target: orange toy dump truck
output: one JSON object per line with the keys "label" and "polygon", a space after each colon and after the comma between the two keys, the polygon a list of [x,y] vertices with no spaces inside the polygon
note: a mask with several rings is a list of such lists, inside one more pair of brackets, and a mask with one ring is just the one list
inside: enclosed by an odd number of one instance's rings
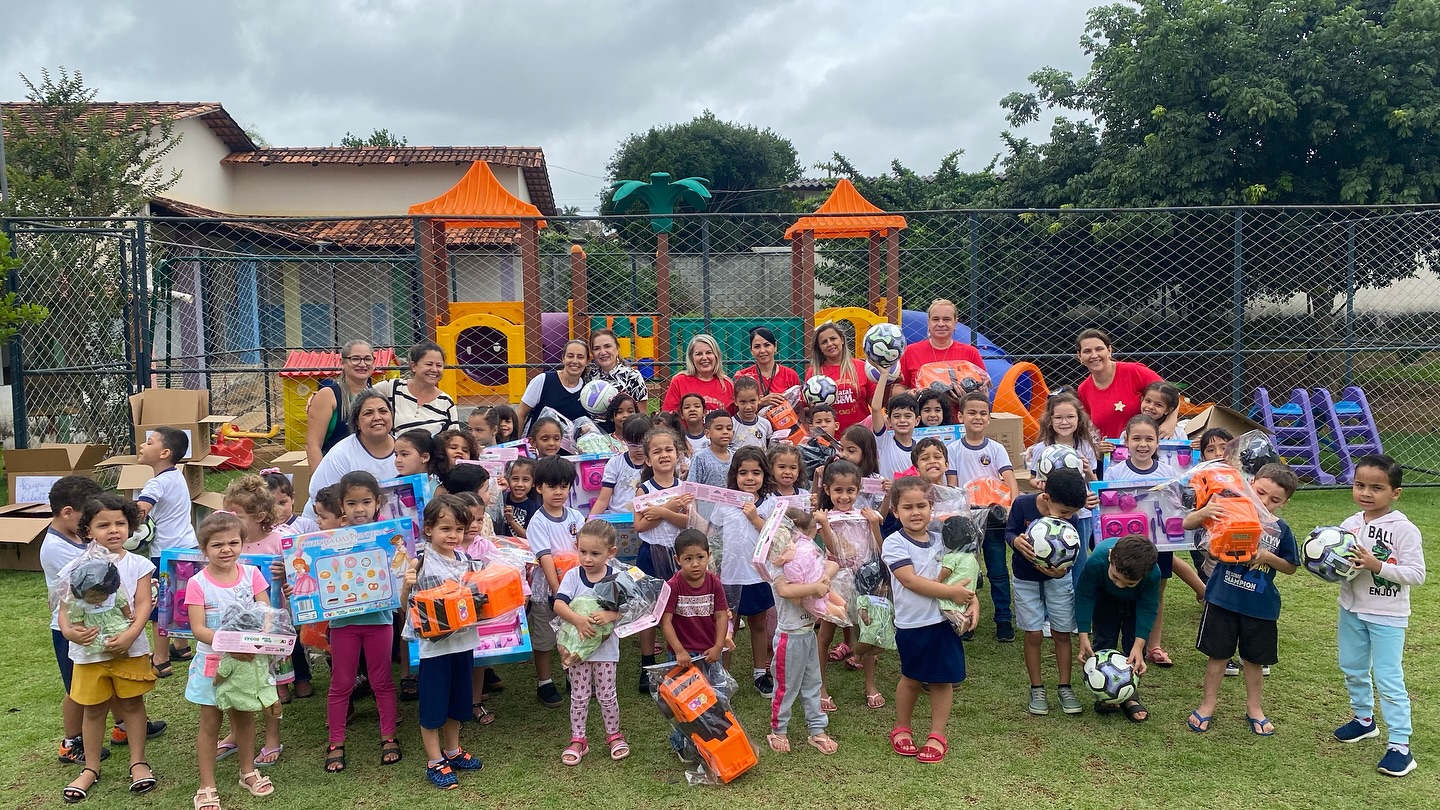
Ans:
{"label": "orange toy dump truck", "polygon": [[1250,498],[1245,495],[1246,483],[1240,472],[1229,466],[1221,464],[1195,472],[1189,481],[1196,494],[1196,507],[1203,507],[1214,499],[1221,507],[1221,514],[1204,522],[1209,538],[1209,553],[1223,562],[1245,564],[1257,557],[1263,532],[1259,512]]}
{"label": "orange toy dump truck", "polygon": [[693,666],[671,670],[660,683],[657,696],[661,712],[695,747],[706,768],[722,783],[729,783],[758,763],[756,752],[735,717],[699,670]]}

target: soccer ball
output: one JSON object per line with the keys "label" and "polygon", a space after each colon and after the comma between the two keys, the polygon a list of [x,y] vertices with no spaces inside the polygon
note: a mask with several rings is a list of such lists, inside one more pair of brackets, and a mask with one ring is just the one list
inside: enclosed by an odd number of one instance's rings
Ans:
{"label": "soccer ball", "polygon": [[148,546],[155,536],[156,526],[153,518],[146,517],[129,537],[122,544],[127,551],[133,551]]}
{"label": "soccer ball", "polygon": [[1078,531],[1066,521],[1051,517],[1043,517],[1032,522],[1026,532],[1026,536],[1033,548],[1036,563],[1045,567],[1065,570],[1072,566],[1078,558],[1081,541]]}
{"label": "soccer ball", "polygon": [[1300,550],[1302,563],[1307,570],[1325,581],[1339,583],[1353,579],[1360,572],[1354,563],[1354,552],[1360,543],[1354,534],[1339,527],[1328,526],[1315,528],[1301,546]]}
{"label": "soccer ball", "polygon": [[837,383],[830,377],[822,375],[812,377],[803,384],[802,395],[806,403],[812,406],[825,404],[829,405],[835,402],[838,389]]}
{"label": "soccer ball", "polygon": [[596,379],[587,383],[582,387],[579,396],[582,407],[589,413],[593,415],[603,415],[614,398],[619,392],[616,386],[607,381],[600,379]]}
{"label": "soccer ball", "polygon": [[1083,668],[1085,681],[1098,701],[1112,705],[1118,705],[1134,697],[1138,690],[1139,678],[1134,672],[1125,656],[1117,650],[1107,649],[1097,651],[1085,661]]}
{"label": "soccer ball", "polygon": [[1043,450],[1037,463],[1037,471],[1041,478],[1046,478],[1057,469],[1071,469],[1079,472],[1083,471],[1083,462],[1078,452],[1073,448],[1067,445],[1050,445]]}
{"label": "soccer ball", "polygon": [[883,368],[893,367],[899,360],[906,347],[906,343],[901,329],[897,325],[887,322],[882,322],[870,327],[864,335],[861,344],[864,355],[872,365]]}
{"label": "soccer ball", "polygon": [[[872,384],[879,384],[881,377],[882,369],[877,367],[871,363],[867,362],[865,366],[866,375]],[[894,381],[898,376],[898,367],[891,366],[886,373],[889,380]]]}

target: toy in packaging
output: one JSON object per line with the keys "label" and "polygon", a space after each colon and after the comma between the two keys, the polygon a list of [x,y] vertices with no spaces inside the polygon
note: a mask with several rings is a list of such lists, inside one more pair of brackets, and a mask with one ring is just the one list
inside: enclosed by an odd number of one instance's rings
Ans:
{"label": "toy in packaging", "polygon": [[[412,551],[422,542],[419,535],[425,507],[437,486],[435,479],[426,473],[388,479],[380,483],[381,494],[377,520],[381,522],[403,518],[411,519],[412,535],[407,547]],[[409,559],[397,562],[402,573]]]}
{"label": "toy in packaging", "polygon": [[956,360],[932,362],[922,365],[916,375],[914,388],[921,389],[929,388],[942,392],[951,392],[957,397],[976,391],[988,392],[991,384],[987,371],[967,361]]}
{"label": "toy in packaging", "polygon": [[229,606],[222,615],[210,645],[216,652],[274,656],[288,656],[293,651],[296,640],[296,631],[286,610],[258,603]]}
{"label": "toy in packaging", "polygon": [[1133,534],[1141,535],[1152,542],[1160,552],[1193,549],[1193,541],[1183,529],[1185,510],[1177,489],[1164,482],[1157,486],[1153,481],[1121,481],[1092,481],[1089,486],[1100,502],[1094,516],[1094,535],[1096,543]]}
{"label": "toy in packaging", "polygon": [[[168,549],[161,552],[159,566],[156,576],[158,585],[157,598],[157,630],[163,637],[194,638],[190,628],[188,608],[185,603],[187,586],[190,579],[206,566],[204,554],[198,549]],[[255,567],[264,578],[271,601],[280,600],[283,589],[277,587],[272,575],[272,563],[278,559],[276,555],[258,554],[241,554],[239,563]]]}
{"label": "toy in packaging", "polygon": [[773,582],[773,570],[770,562],[773,550],[786,548],[790,545],[797,530],[793,522],[785,515],[784,510],[777,507],[764,522],[758,534],[756,547],[751,560],[752,566],[765,582]]}
{"label": "toy in packaging", "polygon": [[[1198,455],[1189,441],[1179,440],[1163,440],[1158,443],[1155,457],[1159,462],[1173,470],[1186,471],[1198,461]],[[1114,446],[1112,452],[1101,459],[1103,468],[1108,470],[1111,466],[1124,463],[1129,457],[1129,452],[1120,439],[1109,439],[1105,440]]]}
{"label": "toy in packaging", "polygon": [[600,428],[592,419],[583,416],[573,421],[573,440],[576,453],[601,455],[608,458],[627,451],[625,444]]}
{"label": "toy in packaging", "polygon": [[299,629],[299,643],[307,648],[324,652],[329,652],[328,630],[329,622],[323,622],[301,625]]}
{"label": "toy in packaging", "polygon": [[419,637],[429,639],[441,639],[463,628],[478,624],[481,607],[487,598],[476,589],[462,582],[446,579],[435,585],[418,589],[411,595],[409,617],[412,626]]}
{"label": "toy in packaging", "polygon": [[871,594],[861,594],[856,597],[857,625],[859,629],[859,645],[856,649],[856,653],[862,656],[876,653],[882,650],[896,650],[895,629],[893,621],[893,605],[887,597]]}
{"label": "toy in packaging", "polygon": [[[812,542],[801,541],[789,543],[788,547],[777,550],[772,546],[770,564],[779,569],[786,581],[796,584],[808,584],[820,582],[826,576],[827,560],[819,547]],[[829,591],[823,596],[814,596],[801,599],[802,606],[815,617],[841,627],[850,627],[851,623],[848,610],[854,595],[853,571],[839,570],[832,575]]]}
{"label": "toy in packaging", "polygon": [[1192,491],[1196,510],[1212,504],[1218,505],[1220,514],[1205,520],[1201,541],[1208,552],[1223,563],[1249,563],[1262,548],[1273,550],[1278,543],[1279,522],[1266,510],[1241,472],[1225,460],[1212,460],[1195,466],[1180,478],[1178,484],[1189,489],[1172,495],[1184,502],[1186,494]]}
{"label": "toy in packaging", "polygon": [[480,620],[494,619],[510,612],[524,607],[525,599],[521,573],[513,567],[502,563],[491,563],[479,570],[473,570],[462,575],[462,583],[485,599],[476,601],[479,608],[478,616]]}
{"label": "toy in packaging", "polygon": [[288,659],[288,652],[282,653],[270,650],[293,649],[294,631],[283,610],[256,603],[226,607],[217,621],[212,647],[221,654],[214,675],[215,705],[225,711],[233,710],[251,712],[260,711],[279,702],[273,668],[277,657]]}
{"label": "toy in packaging", "polygon": [[[479,667],[530,661],[533,657],[527,613],[522,608],[493,619],[479,622],[475,627],[478,639],[473,658],[473,666]],[[408,654],[412,667],[418,667],[420,662],[418,642],[412,639],[408,644]]]}
{"label": "toy in packaging", "polygon": [[[804,443],[808,437],[806,430],[800,423],[794,405],[787,401],[783,403],[767,406],[760,410],[760,415],[767,420],[772,430],[771,437],[772,443],[783,442],[798,446]],[[799,386],[791,388],[798,396]]]}
{"label": "toy in packaging", "polygon": [[647,575],[637,567],[632,566],[616,572],[595,587],[596,596],[601,600],[602,604],[613,605],[619,616],[616,622],[615,632],[618,637],[625,638],[645,630],[658,626],[671,592],[668,582]]}
{"label": "toy in packaging", "polygon": [[284,565],[291,590],[289,601],[295,623],[300,625],[400,608],[400,578],[414,553],[413,522],[408,517],[394,520],[280,538]]}
{"label": "toy in packaging", "polygon": [[120,573],[108,551],[96,543],[92,543],[83,555],[65,567],[65,575],[56,587],[51,599],[63,607],[72,626],[81,629],[94,629],[97,636],[83,648],[87,654],[109,656],[104,646],[129,628],[133,613],[128,597],[121,585]]}
{"label": "toy in packaging", "polygon": [[[941,531],[943,554],[940,561],[941,571],[938,580],[948,585],[963,584],[972,591],[979,591],[980,566],[977,556],[984,536],[972,519],[963,515],[951,515],[944,520]],[[972,616],[969,604],[962,605],[950,599],[940,599],[939,606],[942,614],[960,636],[973,629]]]}
{"label": "toy in packaging", "polygon": [[721,561],[725,553],[723,533],[719,524],[712,520],[719,507],[726,506],[740,508],[747,503],[753,503],[755,499],[753,495],[715,486],[686,482],[681,482],[680,488],[683,494],[689,495],[694,499],[688,515],[688,526],[707,535],[710,547],[710,569],[718,573],[721,569]]}
{"label": "toy in packaging", "polygon": [[639,549],[640,540],[639,535],[634,528],[634,514],[627,512],[598,514],[593,518],[603,520],[612,525],[618,531],[616,560],[628,564],[633,564],[636,560]]}
{"label": "toy in packaging", "polygon": [[[592,632],[589,637],[583,636],[577,628],[570,622],[557,616],[551,623],[556,635],[557,647],[560,654],[562,665],[567,668],[587,660],[594,654],[614,630],[614,621],[589,626]],[[569,608],[580,616],[586,619],[602,612],[616,610],[613,606],[604,606],[600,600],[593,596],[586,595],[577,597],[569,602]]]}
{"label": "toy in packaging", "polygon": [[731,710],[729,698],[738,686],[733,678],[720,667],[709,667],[711,674],[722,682],[712,685],[694,665],[682,668],[666,664],[648,668],[661,714],[671,723],[683,744],[679,753],[682,760],[698,766],[684,775],[690,784],[728,784],[758,763],[758,753]]}
{"label": "toy in packaging", "polygon": [[971,481],[965,485],[965,494],[972,508],[979,508],[1002,507],[1007,510],[1012,505],[1013,495],[1005,482],[997,478],[986,476]]}
{"label": "toy in packaging", "polygon": [[843,512],[836,512],[832,510],[827,517],[834,545],[829,550],[843,569],[853,571],[879,554],[875,538],[875,532],[866,516],[859,511]]}

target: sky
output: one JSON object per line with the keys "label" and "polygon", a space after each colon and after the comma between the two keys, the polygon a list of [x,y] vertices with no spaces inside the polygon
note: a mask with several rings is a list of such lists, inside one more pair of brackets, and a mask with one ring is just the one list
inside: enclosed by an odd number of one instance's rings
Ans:
{"label": "sky", "polygon": [[[325,146],[381,127],[406,137],[410,145],[495,145],[543,147],[558,204],[594,210],[606,162],[626,136],[712,110],[721,119],[771,128],[794,142],[807,175],[821,175],[813,166],[839,151],[865,173],[885,172],[894,158],[920,173],[932,171],[946,153],[962,148],[964,168],[979,169],[1001,150],[999,135],[1006,127],[998,100],[1011,91],[1028,89],[1027,75],[1047,65],[1083,74],[1089,64],[1079,46],[1087,10],[1099,0],[917,0],[881,3],[840,0],[658,0],[465,2],[461,0],[266,0],[196,3],[190,0],[117,0],[103,4],[79,0],[0,0],[0,101],[25,98],[20,73],[38,81],[41,68],[78,70],[103,101],[220,101],[235,119],[276,146]],[[1019,134],[1043,141],[1052,115]]]}

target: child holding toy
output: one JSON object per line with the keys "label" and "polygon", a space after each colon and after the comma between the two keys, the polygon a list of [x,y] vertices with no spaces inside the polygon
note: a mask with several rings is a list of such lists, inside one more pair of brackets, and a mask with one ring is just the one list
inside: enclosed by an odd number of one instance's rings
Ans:
{"label": "child holding toy", "polygon": [[[472,675],[474,651],[479,642],[478,632],[472,624],[438,638],[422,637],[408,620],[405,624],[405,638],[417,640],[419,651],[419,720],[422,740],[427,754],[426,777],[437,789],[450,790],[459,787],[455,770],[480,770],[484,763],[461,747],[459,737],[461,724],[472,718]],[[462,551],[469,515],[462,502],[450,495],[440,495],[427,503],[423,516],[425,547],[410,564],[403,581],[402,603],[407,605],[418,587],[425,588],[448,581],[455,581],[470,570],[472,564]],[[393,747],[398,762],[397,742]]]}
{"label": "child holding toy", "polygon": [[562,447],[564,436],[560,423],[554,418],[547,416],[541,416],[533,420],[527,438],[530,447],[533,451],[537,460],[562,454]]}
{"label": "child holding toy", "polygon": [[[955,472],[957,485],[964,487],[982,478],[993,478],[1002,481],[1013,499],[1020,494],[1008,453],[1002,444],[984,435],[990,423],[990,406],[986,393],[975,391],[967,394],[961,399],[961,417],[965,434],[947,446],[949,469]],[[992,513],[986,523],[982,554],[995,612],[996,640],[1005,643],[1014,642],[1014,631],[1012,620],[1010,578],[1006,566],[1005,524],[1003,518]]]}
{"label": "child holding toy", "polygon": [[[54,593],[60,583],[59,571],[84,553],[90,541],[80,530],[80,521],[85,505],[104,490],[92,479],[73,475],[63,477],[50,488],[49,503],[53,515],[40,548],[39,556],[47,593]],[[84,761],[82,730],[83,709],[69,697],[73,668],[68,652],[68,642],[60,630],[58,601],[50,600],[52,645],[63,688],[62,707],[63,736],[59,748],[59,761],[64,764],[78,764]]]}
{"label": "child holding toy", "polygon": [[[154,475],[145,485],[137,499],[140,524],[148,517],[154,521],[155,531],[150,547],[151,561],[158,568],[160,553],[167,549],[187,549],[197,547],[196,534],[191,522],[191,501],[188,486],[177,465],[189,452],[190,442],[186,432],[168,426],[152,429],[137,450],[138,463],[151,467]],[[181,661],[189,660],[192,652],[184,646],[169,644],[156,625],[154,629],[154,665],[159,678],[169,678],[173,673],[171,658]]]}
{"label": "child holding toy", "polygon": [[[1038,441],[1026,450],[1025,461],[1033,482],[1037,484],[1044,479],[1039,470],[1039,461],[1049,447],[1059,445],[1071,447],[1080,458],[1084,479],[1088,482],[1098,480],[1099,464],[1094,426],[1077,397],[1067,391],[1049,396],[1039,423]],[[1081,537],[1080,555],[1072,569],[1072,579],[1077,583],[1092,542],[1094,527],[1092,510],[1099,500],[1091,493],[1087,498],[1087,505],[1074,514],[1072,521]]]}
{"label": "child holding toy", "polygon": [[524,539],[532,516],[540,509],[540,499],[534,491],[534,477],[535,461],[527,457],[519,457],[507,465],[505,495],[503,499],[502,517],[498,527],[501,536],[512,536]]}
{"label": "child holding toy", "polygon": [[622,436],[627,448],[625,453],[617,454],[606,462],[600,490],[590,512],[591,517],[607,513],[621,513],[632,512],[631,503],[635,496],[645,469],[645,456],[644,439],[650,428],[650,421],[645,415],[632,415],[622,426]]}
{"label": "child holding toy", "polygon": [[[1136,676],[1146,673],[1145,646],[1158,609],[1160,573],[1154,544],[1143,535],[1127,535],[1100,542],[1087,559],[1080,583],[1075,592],[1075,623],[1079,638],[1077,659],[1082,665],[1097,649],[1113,649],[1125,654]],[[1122,710],[1130,722],[1138,723],[1148,720],[1148,710],[1140,702],[1138,693],[1118,707],[1095,701],[1096,714],[1111,714]],[[1093,626],[1094,643],[1090,640]]]}
{"label": "child holding toy", "polygon": [[704,533],[694,529],[684,529],[675,538],[675,549],[679,570],[669,579],[670,595],[661,619],[661,629],[676,658],[676,665],[681,668],[695,664],[713,685],[717,683],[716,670],[724,670],[721,661],[727,636],[729,608],[723,585],[719,577],[709,569],[709,543]]}
{"label": "child holding toy", "polygon": [[[749,446],[735,451],[725,485],[728,489],[754,496],[754,501],[739,507],[717,504],[711,516],[711,525],[718,530],[720,541],[720,576],[735,625],[743,618],[749,628],[752,652],[752,680],[758,692],[768,698],[774,695],[775,683],[770,671],[772,633],[775,602],[770,588],[763,580],[752,563],[761,528],[775,507],[776,501],[770,497],[771,482],[764,452],[759,447]],[[727,670],[732,668],[728,651],[724,661]]]}
{"label": "child holding toy", "polygon": [[[648,575],[667,581],[677,572],[674,543],[677,537],[688,525],[689,510],[694,497],[688,495],[679,495],[661,503],[647,505],[635,511],[634,527],[641,541],[637,556],[637,566]],[[676,488],[680,482],[677,471],[680,455],[681,438],[668,428],[656,427],[647,432],[644,441],[647,465],[637,495],[652,495]],[[641,631],[638,635],[641,652],[641,667],[638,690],[643,694],[650,694],[649,678],[644,668],[655,664],[656,646],[656,631],[652,628]]]}
{"label": "child holding toy", "polygon": [[588,754],[587,729],[589,703],[592,693],[600,706],[610,757],[617,761],[629,757],[630,749],[621,731],[616,679],[619,656],[618,638],[613,634],[613,624],[619,616],[616,612],[601,610],[584,617],[570,608],[570,603],[580,597],[595,597],[594,587],[608,575],[610,562],[616,553],[617,535],[615,528],[607,522],[591,519],[580,528],[575,541],[580,564],[566,573],[557,591],[553,612],[561,619],[572,624],[581,638],[593,638],[604,625],[612,625],[611,630],[588,660],[569,664],[567,668],[571,694],[570,709],[571,739],[560,758],[567,767],[577,765]]}
{"label": "child holding toy", "polygon": [[[787,728],[794,703],[798,697],[805,717],[809,744],[827,756],[838,751],[838,744],[826,731],[829,722],[827,713],[820,706],[821,676],[821,650],[816,637],[814,616],[802,606],[802,599],[823,598],[828,592],[831,579],[840,567],[833,560],[827,562],[824,577],[815,583],[792,583],[786,580],[782,569],[771,566],[776,618],[775,653],[781,675],[772,697],[767,746],[776,753],[788,753],[790,749]],[[810,515],[795,510],[795,515],[803,519]],[[796,537],[796,542],[810,542],[808,538]]]}
{"label": "child holding toy", "polygon": [[882,371],[871,402],[871,427],[877,447],[878,471],[883,480],[894,480],[896,476],[913,466],[910,457],[914,447],[913,433],[919,419],[919,405],[914,395],[907,392],[898,393],[890,398],[887,405],[884,401],[884,393],[890,379],[888,371]]}
{"label": "child holding toy", "polygon": [[[826,466],[819,490],[819,509],[814,513],[820,537],[832,559],[853,570],[879,553],[881,516],[875,510],[859,505],[861,472],[852,462],[838,458]],[[841,643],[832,650],[829,646],[835,634],[836,625],[822,621],[817,632],[817,640],[822,650],[828,650],[828,661],[844,661],[848,670],[865,669],[867,707],[882,708],[885,702],[875,683],[876,655],[860,657],[853,653],[854,628],[845,628]],[[825,711],[836,711],[837,707],[829,693],[827,677],[822,662],[821,705]],[[843,517],[852,517],[858,514],[864,518],[864,528],[855,527],[853,522],[842,537],[834,526]],[[860,428],[868,435],[868,429]]]}
{"label": "child holding toy", "polygon": [[314,500],[315,523],[318,530],[331,530],[343,526],[345,521],[338,484],[321,488],[315,495]]}
{"label": "child holding toy", "polygon": [[576,537],[585,520],[580,513],[566,504],[578,474],[574,465],[566,459],[552,455],[535,464],[535,480],[541,501],[541,508],[528,527],[528,540],[538,563],[532,579],[532,593],[527,609],[537,681],[537,697],[547,708],[557,708],[564,702],[552,679],[552,654],[557,643],[551,623],[555,616],[551,606],[561,582],[555,555],[564,553],[573,556],[576,550]]}

